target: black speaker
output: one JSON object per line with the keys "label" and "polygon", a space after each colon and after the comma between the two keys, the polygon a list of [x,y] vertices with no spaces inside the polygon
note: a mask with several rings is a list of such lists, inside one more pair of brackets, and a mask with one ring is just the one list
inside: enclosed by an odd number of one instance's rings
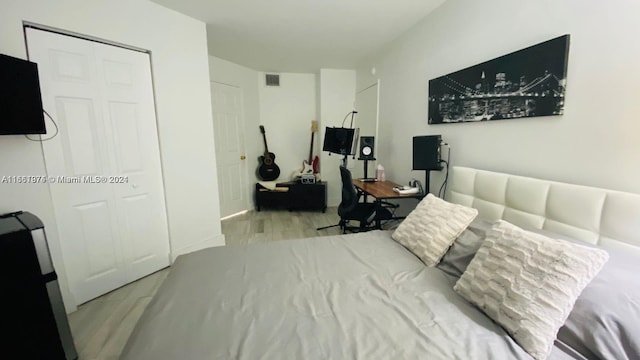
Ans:
{"label": "black speaker", "polygon": [[442,170],[440,153],[441,135],[431,135],[429,136],[419,136],[413,137],[413,170]]}
{"label": "black speaker", "polygon": [[359,156],[359,160],[375,160],[374,155],[374,136],[361,136],[360,139]]}

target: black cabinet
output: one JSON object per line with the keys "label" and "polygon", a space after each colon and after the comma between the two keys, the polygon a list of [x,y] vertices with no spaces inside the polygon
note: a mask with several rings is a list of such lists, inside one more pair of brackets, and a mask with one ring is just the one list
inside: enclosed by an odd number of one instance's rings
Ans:
{"label": "black cabinet", "polygon": [[314,184],[301,184],[297,183],[294,185],[289,187],[289,210],[320,210],[325,213],[327,206],[327,187],[326,182],[321,182]]}
{"label": "black cabinet", "polygon": [[[280,191],[271,191],[265,188],[256,182],[255,197],[256,210],[260,211],[262,207],[273,208],[287,208],[289,201],[288,191],[284,192]],[[284,187],[279,184],[278,187]]]}
{"label": "black cabinet", "polygon": [[287,182],[285,183],[279,183],[277,187],[286,187],[289,191],[268,191],[257,182],[255,196],[256,208],[259,212],[262,207],[277,208],[285,208],[289,210],[320,210],[325,212],[327,207],[327,186],[326,182],[320,182],[313,184],[303,184],[296,182]]}

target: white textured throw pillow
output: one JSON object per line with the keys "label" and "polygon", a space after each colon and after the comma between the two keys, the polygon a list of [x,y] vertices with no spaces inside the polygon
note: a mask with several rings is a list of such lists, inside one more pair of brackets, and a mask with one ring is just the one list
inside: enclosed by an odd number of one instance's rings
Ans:
{"label": "white textured throw pillow", "polygon": [[604,250],[584,246],[550,238],[522,230],[514,225],[501,220],[495,224],[474,258],[454,287],[455,291],[477,306],[506,330],[521,347],[536,359],[545,359],[550,353],[558,331],[569,315],[578,296],[608,260],[608,254]]}
{"label": "white textured throw pillow", "polygon": [[392,234],[392,238],[410,250],[428,266],[433,266],[439,263],[453,242],[478,214],[478,210],[460,205],[447,202],[429,193],[406,218]]}

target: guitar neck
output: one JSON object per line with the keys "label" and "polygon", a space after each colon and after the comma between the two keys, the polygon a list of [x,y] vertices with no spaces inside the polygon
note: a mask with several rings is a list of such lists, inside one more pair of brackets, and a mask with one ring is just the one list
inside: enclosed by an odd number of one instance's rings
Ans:
{"label": "guitar neck", "polygon": [[311,164],[312,161],[313,149],[314,134],[312,131],[311,139],[311,143],[309,153],[308,164]]}
{"label": "guitar neck", "polygon": [[265,150],[265,156],[269,156],[269,151],[267,143],[266,135],[267,134],[263,133],[262,134]]}
{"label": "guitar neck", "polygon": [[311,140],[310,149],[309,153],[308,164],[311,164],[312,160],[313,151],[313,147],[314,135],[317,130],[318,126],[316,119],[311,122]]}

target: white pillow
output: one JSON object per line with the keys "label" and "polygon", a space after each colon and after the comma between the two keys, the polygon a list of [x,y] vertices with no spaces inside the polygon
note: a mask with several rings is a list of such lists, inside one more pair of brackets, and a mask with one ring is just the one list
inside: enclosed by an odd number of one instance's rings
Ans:
{"label": "white pillow", "polygon": [[453,242],[478,214],[478,210],[460,205],[447,202],[429,193],[406,218],[392,234],[392,238],[410,250],[428,266],[433,266],[439,263]]}
{"label": "white pillow", "polygon": [[523,349],[536,359],[545,359],[550,353],[558,331],[569,315],[579,294],[601,269],[608,259],[608,254],[604,250],[553,239],[526,231],[501,220],[495,224],[466,270],[454,286],[454,290],[473,303],[504,328]]}

